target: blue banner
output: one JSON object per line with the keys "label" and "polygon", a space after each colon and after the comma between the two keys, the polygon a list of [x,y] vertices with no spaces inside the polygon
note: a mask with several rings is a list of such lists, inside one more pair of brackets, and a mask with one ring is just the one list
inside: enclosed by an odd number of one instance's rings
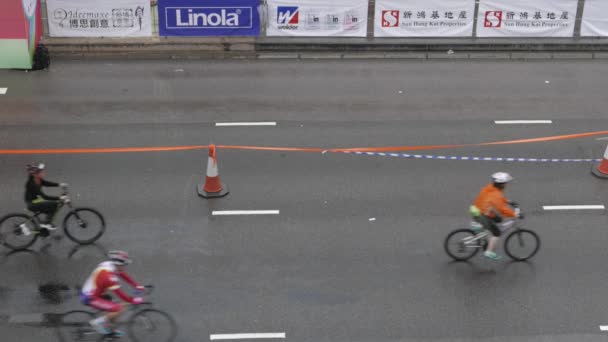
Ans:
{"label": "blue banner", "polygon": [[158,0],[159,34],[163,36],[259,36],[260,28],[260,21],[258,9],[259,0]]}

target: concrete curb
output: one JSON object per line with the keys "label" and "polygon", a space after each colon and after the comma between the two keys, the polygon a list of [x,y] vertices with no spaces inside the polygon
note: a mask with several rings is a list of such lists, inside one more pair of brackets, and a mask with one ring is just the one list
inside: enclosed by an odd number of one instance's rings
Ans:
{"label": "concrete curb", "polygon": [[90,58],[147,59],[314,59],[439,59],[464,60],[468,59],[513,60],[554,60],[572,59],[577,60],[608,59],[608,39],[585,39],[573,40],[553,39],[545,40],[465,39],[377,39],[371,40],[364,38],[252,38],[248,37],[208,38],[178,38],[152,37],[148,38],[117,39],[113,38],[81,39],[63,38],[45,38],[42,43],[46,45],[53,57]]}

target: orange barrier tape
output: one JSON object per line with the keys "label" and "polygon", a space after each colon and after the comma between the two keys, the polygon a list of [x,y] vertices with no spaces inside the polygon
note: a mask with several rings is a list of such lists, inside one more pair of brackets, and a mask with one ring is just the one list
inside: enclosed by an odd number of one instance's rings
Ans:
{"label": "orange barrier tape", "polygon": [[270,147],[250,146],[246,146],[224,145],[217,145],[218,148],[226,149],[249,150],[272,151],[280,151],[303,152],[313,152],[320,153],[326,150],[319,148],[300,148],[278,147]]}
{"label": "orange barrier tape", "polygon": [[[315,153],[326,152],[384,152],[407,151],[424,150],[447,149],[481,146],[504,145],[544,142],[574,139],[602,135],[608,135],[608,131],[598,131],[594,132],[544,137],[524,139],[503,141],[469,144],[437,145],[415,146],[402,146],[362,148],[345,148],[333,149],[311,148],[283,147],[246,146],[226,145],[217,145],[218,148],[226,149],[245,150],[272,151],[303,152],[311,152]],[[209,146],[197,145],[193,146],[152,147],[114,148],[46,149],[30,149],[0,150],[0,155],[20,155],[43,154],[69,154],[118,153],[149,152],[182,151],[204,149]]]}
{"label": "orange barrier tape", "polygon": [[600,131],[596,132],[584,133],[565,135],[544,137],[538,138],[524,139],[507,141],[484,143],[477,145],[495,145],[516,144],[529,143],[540,142],[544,142],[560,140],[564,140],[575,139],[594,136],[603,135],[607,135],[608,131]]}
{"label": "orange barrier tape", "polygon": [[206,146],[177,146],[173,147],[145,147],[123,148],[97,148],[65,149],[27,149],[5,150],[0,150],[0,155],[20,155],[43,154],[77,154],[114,153],[150,152],[175,151],[183,151],[208,148]]}
{"label": "orange barrier tape", "polygon": [[534,138],[514,140],[503,141],[482,143],[470,144],[437,145],[419,146],[397,146],[389,147],[367,148],[330,149],[331,152],[385,152],[406,151],[423,150],[446,149],[481,146],[518,144],[544,142],[574,139],[602,135],[608,135],[608,131],[598,131],[596,132],[582,133],[576,134],[553,136]]}

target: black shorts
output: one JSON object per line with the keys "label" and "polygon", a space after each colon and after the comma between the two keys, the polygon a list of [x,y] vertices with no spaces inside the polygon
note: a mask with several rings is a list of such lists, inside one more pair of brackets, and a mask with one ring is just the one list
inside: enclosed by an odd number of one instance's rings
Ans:
{"label": "black shorts", "polygon": [[484,228],[491,232],[492,235],[496,237],[500,237],[502,232],[501,231],[496,224],[495,220],[494,219],[484,215],[481,215],[476,218],[477,222],[478,222],[483,225]]}

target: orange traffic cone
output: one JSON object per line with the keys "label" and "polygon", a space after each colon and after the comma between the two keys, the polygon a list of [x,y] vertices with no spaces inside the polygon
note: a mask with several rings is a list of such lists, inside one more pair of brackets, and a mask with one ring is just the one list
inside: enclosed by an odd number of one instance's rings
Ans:
{"label": "orange traffic cone", "polygon": [[599,164],[595,164],[593,167],[592,172],[595,176],[608,179],[608,146],[605,151],[605,153],[602,160]]}
{"label": "orange traffic cone", "polygon": [[229,193],[228,189],[226,185],[221,183],[219,175],[216,154],[216,147],[212,143],[209,147],[208,163],[206,177],[204,185],[197,185],[197,191],[198,195],[204,198],[213,198],[224,197]]}

